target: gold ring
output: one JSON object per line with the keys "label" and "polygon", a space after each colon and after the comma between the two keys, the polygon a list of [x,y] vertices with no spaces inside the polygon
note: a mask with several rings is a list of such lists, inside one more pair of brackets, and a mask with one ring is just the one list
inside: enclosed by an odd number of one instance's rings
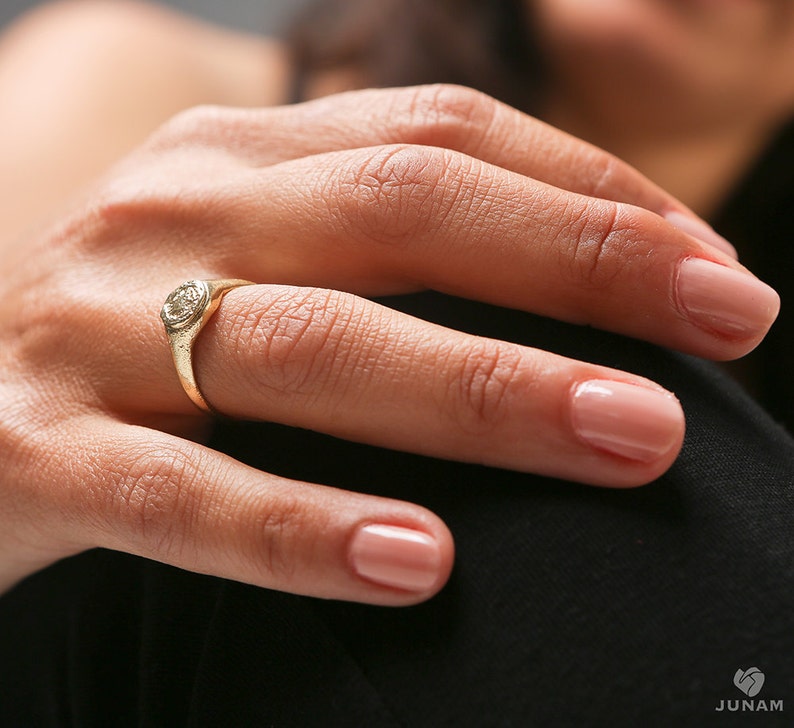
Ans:
{"label": "gold ring", "polygon": [[203,411],[209,413],[215,413],[214,409],[203,396],[196,381],[192,361],[193,346],[202,329],[216,311],[224,295],[232,289],[243,286],[254,285],[251,281],[235,279],[223,279],[219,280],[191,280],[184,283],[170,293],[162,307],[160,315],[165,327],[178,377],[184,390],[193,403]]}

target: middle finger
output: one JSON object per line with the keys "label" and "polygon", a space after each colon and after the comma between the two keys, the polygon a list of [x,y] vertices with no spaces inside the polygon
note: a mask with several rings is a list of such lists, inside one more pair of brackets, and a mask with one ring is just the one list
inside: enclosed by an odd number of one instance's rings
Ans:
{"label": "middle finger", "polygon": [[779,296],[730,257],[695,240],[643,208],[572,193],[450,150],[406,144],[336,152],[295,160],[245,174],[239,184],[227,186],[223,194],[246,214],[237,234],[225,239],[218,264],[237,261],[235,269],[223,272],[253,280],[339,288],[364,295],[384,295],[428,288],[617,332],[714,359],[733,359],[746,353],[758,344],[779,312]]}

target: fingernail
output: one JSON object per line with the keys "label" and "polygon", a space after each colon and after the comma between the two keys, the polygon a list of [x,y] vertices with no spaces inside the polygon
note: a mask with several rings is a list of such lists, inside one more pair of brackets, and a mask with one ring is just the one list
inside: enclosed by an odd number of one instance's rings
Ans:
{"label": "fingernail", "polygon": [[636,461],[651,462],[669,452],[683,432],[684,416],[677,399],[671,393],[626,383],[607,380],[592,380],[580,384],[575,390],[572,399],[572,419],[574,428],[580,438],[595,448]]}
{"label": "fingernail", "polygon": [[410,529],[388,525],[375,524],[363,527],[355,535],[350,546],[350,556],[353,567],[358,575],[378,584],[416,592],[423,592],[433,586],[437,579],[441,561],[441,554],[437,542],[428,534]]}
{"label": "fingernail", "polygon": [[727,240],[706,223],[683,213],[675,211],[671,211],[664,215],[665,219],[675,227],[693,237],[726,253],[738,261],[739,256],[736,248]]}
{"label": "fingernail", "polygon": [[691,258],[683,261],[680,267],[677,282],[677,293],[680,306],[699,325],[726,335],[748,337],[764,333],[774,321],[780,309],[780,299],[774,289],[750,275],[707,260]]}

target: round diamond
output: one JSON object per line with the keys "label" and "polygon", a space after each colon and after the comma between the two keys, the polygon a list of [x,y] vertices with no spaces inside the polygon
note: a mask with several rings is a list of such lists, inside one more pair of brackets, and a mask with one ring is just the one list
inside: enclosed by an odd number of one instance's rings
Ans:
{"label": "round diamond", "polygon": [[161,310],[161,318],[166,325],[173,327],[179,327],[191,322],[200,315],[208,298],[208,292],[205,284],[200,281],[188,281],[177,288],[167,298]]}

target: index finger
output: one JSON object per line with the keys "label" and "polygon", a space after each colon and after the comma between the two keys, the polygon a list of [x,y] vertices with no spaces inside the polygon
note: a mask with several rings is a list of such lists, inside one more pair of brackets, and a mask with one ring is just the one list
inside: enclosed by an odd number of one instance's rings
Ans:
{"label": "index finger", "polygon": [[[354,148],[403,143],[447,148],[571,192],[642,207],[663,217],[687,233],[736,257],[735,249],[685,205],[622,160],[609,153],[477,91],[448,83],[404,88],[353,91],[290,106],[256,110],[209,110],[190,112],[175,124],[183,133],[185,125],[203,136],[212,136],[214,127],[223,127],[223,137],[255,163],[268,165],[300,157]],[[230,125],[236,133],[228,134]]]}

